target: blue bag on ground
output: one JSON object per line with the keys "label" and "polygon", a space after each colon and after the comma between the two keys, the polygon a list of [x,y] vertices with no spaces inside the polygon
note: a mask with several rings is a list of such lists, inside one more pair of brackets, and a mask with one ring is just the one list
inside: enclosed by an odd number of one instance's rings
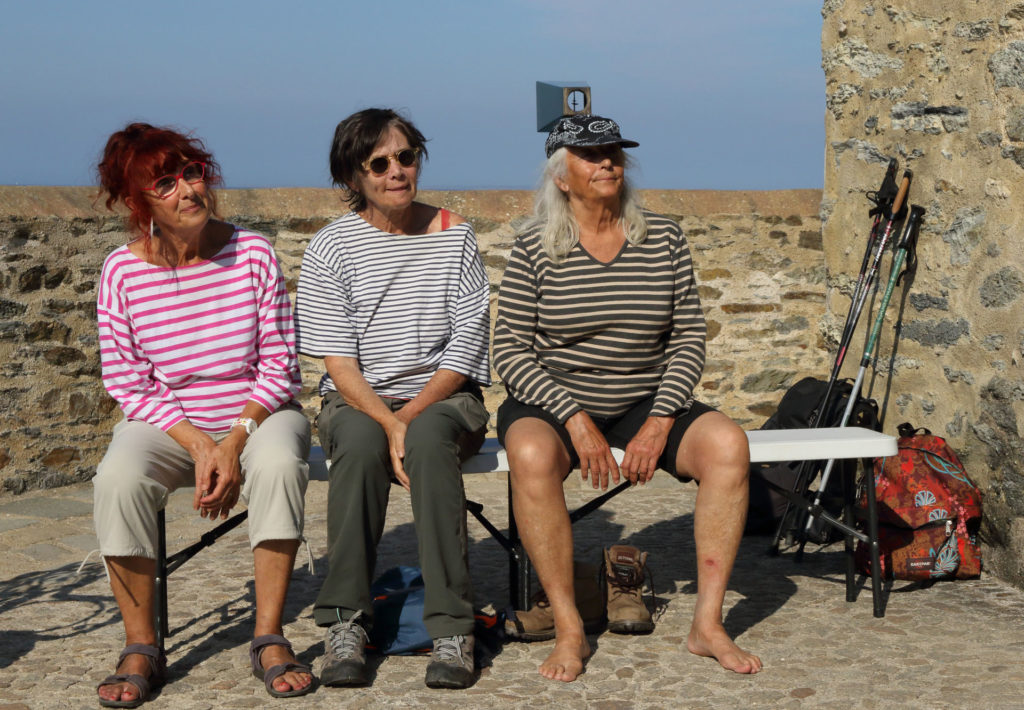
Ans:
{"label": "blue bag on ground", "polygon": [[423,622],[423,613],[425,593],[421,570],[417,567],[399,566],[387,570],[370,586],[374,617],[373,627],[369,634],[369,647],[384,655],[407,655],[432,652],[432,640]]}

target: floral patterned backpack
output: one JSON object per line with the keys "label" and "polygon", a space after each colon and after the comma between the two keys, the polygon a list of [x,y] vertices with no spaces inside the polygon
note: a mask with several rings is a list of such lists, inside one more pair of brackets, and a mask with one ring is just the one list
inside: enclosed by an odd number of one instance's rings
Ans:
{"label": "floral patterned backpack", "polygon": [[[941,437],[934,436],[926,429],[916,429],[908,423],[899,425],[898,456],[875,460],[874,470],[879,522],[879,544],[882,576],[889,578],[915,580],[978,577],[982,563],[981,550],[977,537],[982,515],[981,493],[969,478],[957,456]],[[858,566],[865,574],[870,572],[870,556],[866,544],[860,543],[856,552]]]}

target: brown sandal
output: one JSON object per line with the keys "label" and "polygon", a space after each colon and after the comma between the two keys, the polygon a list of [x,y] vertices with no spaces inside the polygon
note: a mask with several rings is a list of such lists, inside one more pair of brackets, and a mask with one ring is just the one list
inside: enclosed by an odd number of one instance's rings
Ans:
{"label": "brown sandal", "polygon": [[[275,645],[283,646],[294,656],[291,645],[284,636],[273,634],[267,634],[256,637],[252,640],[249,651],[253,674],[256,678],[263,680],[268,694],[275,698],[296,697],[308,694],[313,691],[317,680],[313,675],[310,666],[294,661],[275,665],[264,670],[261,660],[261,653],[265,647]],[[309,674],[311,678],[310,683],[302,688],[294,688],[289,691],[278,691],[273,686],[273,682],[285,673],[292,671]]]}
{"label": "brown sandal", "polygon": [[117,668],[121,665],[126,656],[136,654],[146,657],[150,669],[150,673],[148,678],[138,674],[111,674],[96,686],[97,692],[102,686],[128,682],[139,690],[138,698],[134,700],[109,700],[99,697],[99,704],[103,707],[128,708],[135,708],[148,701],[153,690],[164,684],[166,673],[166,657],[163,650],[155,646],[147,644],[129,644],[122,650],[117,662]]}

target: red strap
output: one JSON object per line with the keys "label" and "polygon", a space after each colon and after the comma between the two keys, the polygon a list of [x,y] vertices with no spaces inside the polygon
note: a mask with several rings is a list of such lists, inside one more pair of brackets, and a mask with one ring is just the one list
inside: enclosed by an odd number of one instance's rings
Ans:
{"label": "red strap", "polygon": [[441,210],[441,230],[444,231],[448,229],[450,222],[450,212],[442,207]]}

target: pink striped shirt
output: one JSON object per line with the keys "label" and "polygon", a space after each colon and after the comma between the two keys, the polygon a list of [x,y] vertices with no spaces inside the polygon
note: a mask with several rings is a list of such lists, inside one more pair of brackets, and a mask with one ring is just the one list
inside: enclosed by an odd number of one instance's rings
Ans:
{"label": "pink striped shirt", "polygon": [[271,412],[292,401],[301,388],[291,307],[285,284],[271,245],[262,235],[237,228],[228,243],[209,261],[173,269],[156,266],[137,258],[125,245],[110,254],[103,265],[97,307],[103,384],[128,418],[148,422],[166,431],[184,419],[205,432],[225,431],[250,399]]}

